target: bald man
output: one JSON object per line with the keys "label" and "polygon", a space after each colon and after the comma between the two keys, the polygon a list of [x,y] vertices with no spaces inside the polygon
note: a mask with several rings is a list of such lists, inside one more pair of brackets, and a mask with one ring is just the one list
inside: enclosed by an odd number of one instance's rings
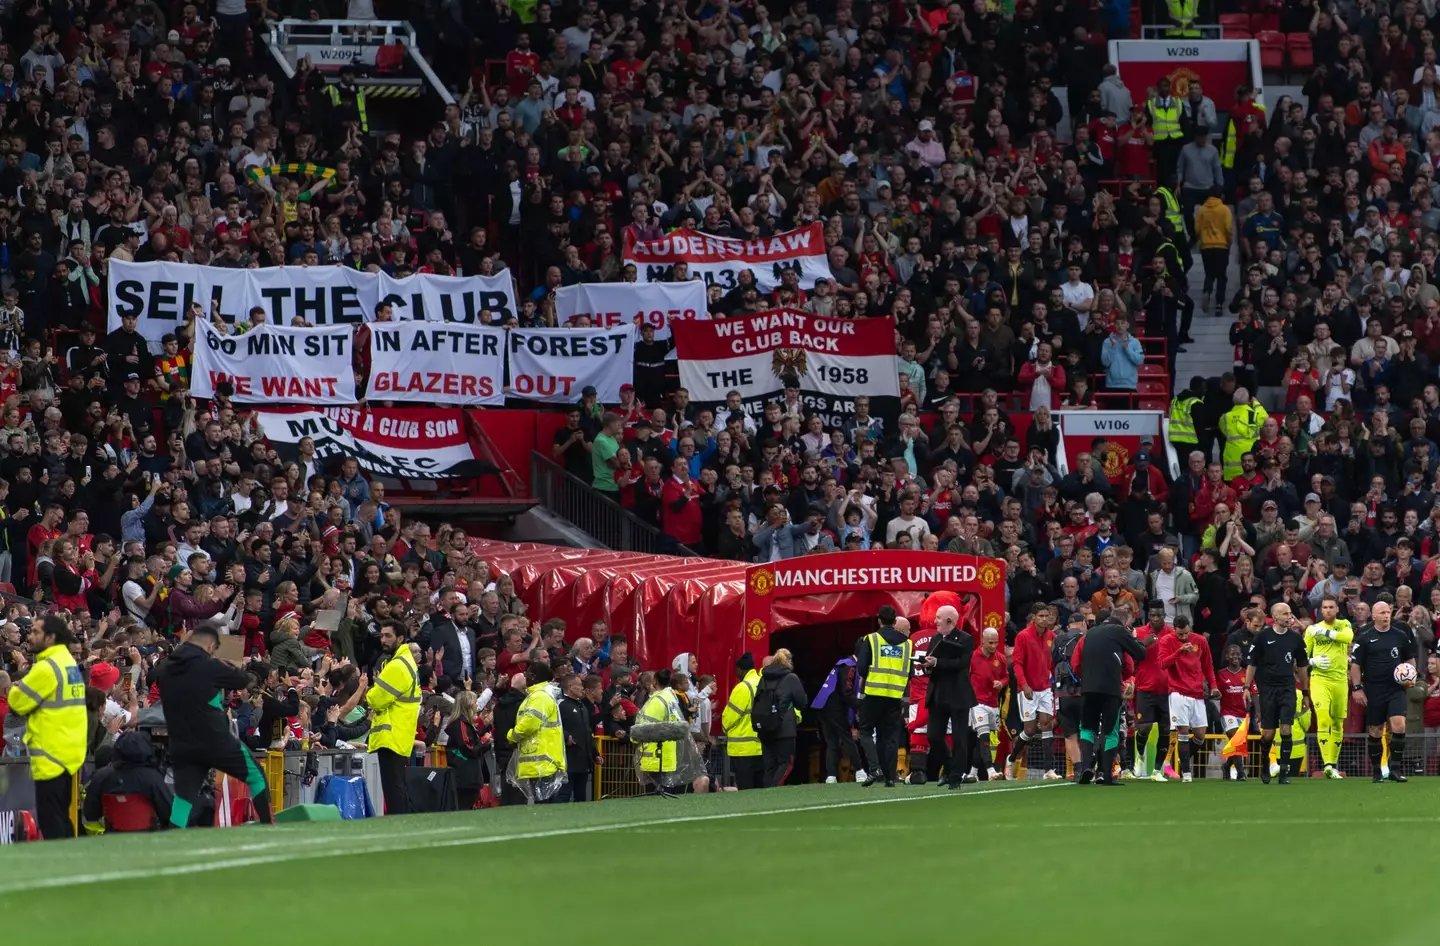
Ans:
{"label": "bald man", "polygon": [[[969,725],[969,714],[976,701],[969,677],[975,641],[968,632],[958,627],[959,613],[953,606],[943,606],[936,613],[936,632],[923,663],[930,679],[925,705],[929,713],[927,778],[937,781],[943,764],[946,789],[977,780],[969,774],[972,734]],[[945,752],[947,734],[951,737],[951,752]]]}

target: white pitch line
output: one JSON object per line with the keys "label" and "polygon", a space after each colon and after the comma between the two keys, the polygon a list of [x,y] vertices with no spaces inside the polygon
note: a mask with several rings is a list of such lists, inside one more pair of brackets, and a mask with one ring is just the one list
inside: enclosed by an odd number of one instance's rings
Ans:
{"label": "white pitch line", "polygon": [[[736,811],[497,835],[477,835],[431,841],[425,839],[434,834],[434,830],[405,835],[386,834],[394,843],[356,846],[353,838],[333,835],[322,840],[328,845],[323,851],[280,851],[270,854],[142,868],[48,877],[34,877],[8,882],[0,881],[0,894],[164,877],[282,863],[319,857],[372,854],[412,850],[469,846],[668,826],[672,825],[791,814],[960,797],[964,798],[1059,787],[1068,783],[1061,782],[955,793],[909,794],[847,802],[777,808],[754,811]],[[176,852],[187,856],[200,852]]]}

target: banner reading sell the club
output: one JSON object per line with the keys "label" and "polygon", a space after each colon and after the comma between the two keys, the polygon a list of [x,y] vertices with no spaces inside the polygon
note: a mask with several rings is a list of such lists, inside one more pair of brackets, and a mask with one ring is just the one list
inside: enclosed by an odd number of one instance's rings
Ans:
{"label": "banner reading sell the club", "polygon": [[294,328],[265,324],[241,335],[224,335],[207,322],[198,320],[191,390],[196,398],[213,398],[218,384],[229,381],[233,388],[232,400],[237,403],[301,402],[322,405],[344,405],[356,402],[355,382],[352,367],[353,328],[349,325]]}
{"label": "banner reading sell the club", "polygon": [[354,457],[363,470],[384,476],[425,479],[474,477],[495,471],[494,467],[477,458],[468,436],[464,412],[457,408],[332,409],[323,412],[301,408],[255,411],[259,429],[284,462],[296,458],[300,441],[307,436],[314,441],[316,456],[323,462],[332,458]]}
{"label": "banner reading sell the club", "polygon": [[678,229],[656,240],[636,241],[627,233],[624,250],[625,263],[636,265],[640,284],[668,280],[675,264],[681,262],[687,263],[690,277],[701,277],[707,286],[714,285],[726,290],[737,288],[740,271],[750,270],[755,278],[757,291],[764,294],[780,286],[783,272],[788,269],[797,272],[801,289],[812,289],[818,279],[832,279],[821,225],[817,224],[752,240],[719,237],[686,229]]}
{"label": "banner reading sell the club", "polygon": [[366,395],[376,401],[417,401],[432,404],[461,405],[504,405],[504,329],[484,326],[422,322],[384,322],[370,324],[371,373]]}
{"label": "banner reading sell the club", "polygon": [[578,402],[585,387],[594,386],[600,403],[617,403],[621,385],[634,382],[634,344],[637,332],[635,326],[622,326],[614,329],[593,331],[568,328],[508,330],[507,347],[510,397],[544,403],[573,404]]}
{"label": "banner reading sell the club", "polygon": [[288,325],[297,317],[317,327],[374,321],[376,305],[383,300],[393,305],[395,319],[483,324],[485,312],[496,325],[519,310],[510,275],[455,277],[421,274],[400,279],[338,266],[290,266],[261,269],[236,269],[163,262],[136,263],[111,260],[107,320],[110,331],[120,330],[122,316],[135,315],[138,332],[153,343],[186,324],[191,303],[199,303],[203,318],[209,318],[213,303],[218,305],[222,320],[233,324],[250,321],[251,308],[264,308],[269,324]]}
{"label": "banner reading sell the club", "polygon": [[767,401],[781,397],[786,379],[798,380],[804,406],[820,414],[827,426],[837,426],[854,414],[856,397],[869,397],[871,415],[891,418],[898,412],[899,390],[892,316],[856,320],[821,317],[806,312],[785,309],[714,321],[677,322],[673,327],[681,383],[693,401],[703,404],[722,403],[730,390],[739,391],[745,411],[758,417]]}

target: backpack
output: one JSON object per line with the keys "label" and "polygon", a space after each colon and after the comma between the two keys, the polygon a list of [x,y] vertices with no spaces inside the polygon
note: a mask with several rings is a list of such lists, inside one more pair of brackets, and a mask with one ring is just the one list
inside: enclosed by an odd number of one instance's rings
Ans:
{"label": "backpack", "polygon": [[1080,682],[1078,674],[1072,664],[1072,660],[1075,649],[1082,636],[1078,633],[1065,633],[1056,637],[1052,643],[1051,658],[1055,682],[1065,695],[1073,696],[1080,694]]}
{"label": "backpack", "polygon": [[758,736],[775,735],[781,730],[784,709],[777,679],[770,677],[762,677],[753,697],[751,716],[751,723]]}

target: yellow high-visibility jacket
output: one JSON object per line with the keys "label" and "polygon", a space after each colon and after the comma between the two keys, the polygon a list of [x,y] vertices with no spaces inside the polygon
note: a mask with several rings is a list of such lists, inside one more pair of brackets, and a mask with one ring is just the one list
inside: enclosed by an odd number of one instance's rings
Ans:
{"label": "yellow high-visibility jacket", "polygon": [[78,771],[86,758],[88,721],[85,703],[86,687],[83,674],[65,645],[57,644],[41,652],[29,672],[10,689],[8,697],[10,710],[27,719],[24,740],[29,752],[32,776],[37,781],[52,779]]}
{"label": "yellow high-visibility jacket", "polygon": [[414,751],[421,701],[417,669],[408,644],[402,642],[395,654],[383,667],[375,683],[366,694],[365,701],[372,711],[372,724],[367,741],[367,749],[371,752],[384,748],[408,758]]}
{"label": "yellow high-visibility jacket", "polygon": [[565,745],[558,706],[546,683],[538,683],[527,688],[527,694],[518,711],[515,726],[507,736],[518,746],[517,775],[523,779],[545,778],[566,771]]}
{"label": "yellow high-visibility jacket", "polygon": [[727,740],[726,745],[727,755],[733,757],[752,757],[761,755],[762,750],[751,719],[754,697],[760,678],[759,671],[751,669],[733,689],[721,717],[721,724]]}

